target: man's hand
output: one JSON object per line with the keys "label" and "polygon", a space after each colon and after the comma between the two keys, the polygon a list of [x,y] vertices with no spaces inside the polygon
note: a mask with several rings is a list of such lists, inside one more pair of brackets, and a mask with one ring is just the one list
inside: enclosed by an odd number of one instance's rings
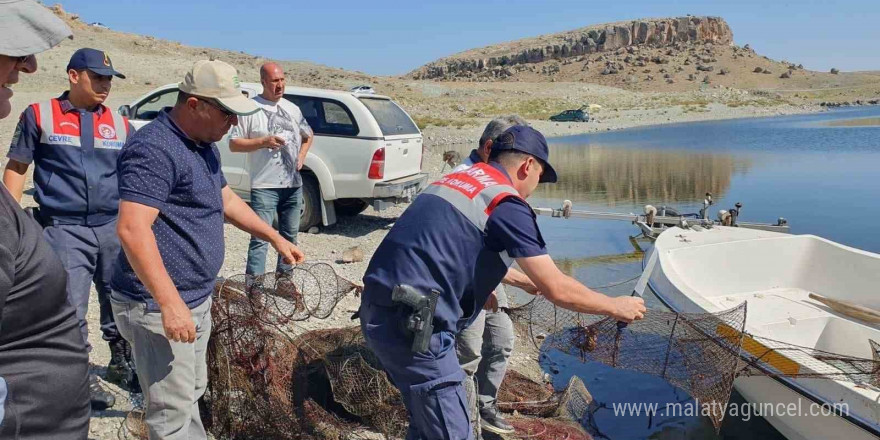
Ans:
{"label": "man's hand", "polygon": [[488,311],[497,312],[498,310],[498,300],[496,292],[492,291],[488,297],[483,309]]}
{"label": "man's hand", "polygon": [[273,151],[277,150],[286,144],[285,140],[278,136],[272,135],[268,135],[263,138],[263,143],[264,147]]}
{"label": "man's hand", "polygon": [[611,297],[592,290],[568,275],[563,274],[547,254],[540,256],[517,258],[516,261],[525,273],[537,286],[543,296],[557,306],[580,313],[601,314],[627,323],[635,320],[642,319],[646,310],[643,299],[639,297]]}
{"label": "man's hand", "polygon": [[611,316],[619,321],[629,323],[635,320],[641,320],[646,312],[646,309],[643,298],[636,296],[623,296],[614,298],[615,310]]}
{"label": "man's hand", "polygon": [[160,310],[165,334],[169,341],[189,343],[194,343],[196,336],[195,324],[190,310],[183,301],[178,298],[176,301],[172,301],[165,305],[160,305]]}
{"label": "man's hand", "polygon": [[305,261],[305,255],[296,245],[280,237],[278,240],[272,242],[272,245],[283,258],[284,262],[288,264],[297,264]]}

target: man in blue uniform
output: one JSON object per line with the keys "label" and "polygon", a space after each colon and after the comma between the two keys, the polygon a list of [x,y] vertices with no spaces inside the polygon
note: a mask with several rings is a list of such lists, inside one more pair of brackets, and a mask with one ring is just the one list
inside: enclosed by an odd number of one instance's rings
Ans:
{"label": "man in blue uniform", "polygon": [[[70,89],[57,98],[30,105],[22,114],[8,153],[9,162],[2,178],[13,198],[20,202],[27,169],[32,162],[35,167],[33,178],[44,236],[60,258],[68,275],[67,292],[69,302],[75,307],[84,344],[90,349],[86,319],[91,285],[95,285],[99,298],[101,328],[104,340],[110,344],[111,358],[107,371],[107,379],[125,386],[134,386],[130,381],[133,376],[130,349],[117,330],[108,298],[112,268],[120,249],[115,229],[119,200],[116,175],[117,156],[132,128],[127,120],[103,105],[110,91],[113,77],[125,78],[113,66],[107,53],[83,47],[73,54],[67,67]],[[115,400],[111,394],[104,392],[96,378],[91,377],[92,407],[102,409],[113,405]]]}
{"label": "man in blue uniform", "polygon": [[[513,433],[514,429],[499,412],[496,403],[497,394],[506,372],[509,359],[515,347],[515,334],[512,321],[508,314],[508,300],[505,288],[500,283],[489,296],[483,309],[479,311],[470,324],[457,335],[457,345],[456,349],[462,368],[473,382],[466,382],[466,388],[470,405],[475,419],[471,422],[479,427],[474,434],[479,437],[482,429],[500,435]],[[494,139],[511,127],[517,125],[528,126],[527,122],[518,115],[508,115],[495,118],[488,123],[479,139],[478,145],[463,162],[451,171],[458,172],[466,170],[478,163],[488,162]],[[476,420],[476,413],[478,409],[479,420]],[[512,269],[512,274],[520,274]]]}
{"label": "man in blue uniform", "polygon": [[636,297],[612,298],[593,291],[560,271],[549,257],[532,211],[525,200],[541,182],[556,182],[557,175],[548,160],[549,150],[544,136],[530,127],[513,126],[495,139],[489,163],[479,163],[464,171],[450,174],[429,186],[404,213],[377,249],[364,277],[365,287],[360,310],[361,326],[369,347],[378,357],[402,396],[410,417],[408,439],[473,439],[462,382],[466,376],[459,364],[455,349],[456,334],[466,327],[483,306],[492,290],[502,281],[516,281],[507,273],[514,260],[547,299],[559,306],[579,312],[606,315],[625,322],[641,319],[645,310],[643,299]]}

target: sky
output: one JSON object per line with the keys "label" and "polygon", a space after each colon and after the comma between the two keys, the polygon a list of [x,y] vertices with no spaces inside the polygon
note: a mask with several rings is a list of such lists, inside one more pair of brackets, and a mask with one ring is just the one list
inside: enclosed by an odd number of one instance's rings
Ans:
{"label": "sky", "polygon": [[779,60],[801,63],[808,69],[826,71],[833,67],[843,71],[880,70],[880,0],[813,1],[745,0],[603,0],[597,1],[485,0],[335,1],[225,0],[60,0],[66,11],[77,14],[87,23],[98,21],[116,30],[168,39],[189,45],[233,50],[280,60],[300,60],[378,75],[400,75],[439,58],[470,49],[518,39],[574,29],[588,25],[641,18],[681,16],[688,14],[722,16],[732,28],[736,45],[748,44],[760,54]]}

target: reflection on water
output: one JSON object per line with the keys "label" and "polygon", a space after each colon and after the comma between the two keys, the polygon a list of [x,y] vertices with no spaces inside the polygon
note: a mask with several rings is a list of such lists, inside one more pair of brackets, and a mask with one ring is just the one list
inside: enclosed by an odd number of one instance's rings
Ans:
{"label": "reflection on water", "polygon": [[825,124],[826,126],[837,127],[852,127],[871,126],[875,126],[880,127],[880,118],[860,118],[856,119],[851,119],[837,120],[831,121]]}
{"label": "reflection on water", "polygon": [[[817,235],[871,252],[880,252],[880,234],[875,233],[880,216],[880,127],[849,120],[880,120],[880,107],[833,111],[815,115],[665,125],[550,140],[551,162],[561,178],[558,184],[542,185],[528,201],[532,206],[557,207],[567,198],[575,203],[575,209],[639,213],[643,204],[670,205],[684,212],[697,212],[706,190],[715,194],[715,210],[730,208],[737,202],[744,202],[742,221],[773,222],[780,216],[788,218],[793,233]],[[550,254],[564,272],[611,296],[630,295],[636,281],[623,282],[641,274],[641,253],[629,239],[639,231],[628,222],[549,218],[537,218]],[[550,372],[557,383],[565,383],[572,373],[581,377],[599,402],[645,401],[679,399],[657,382],[599,366],[572,363],[560,356],[551,360],[557,364]],[[599,414],[599,424],[607,422],[605,434],[610,438],[714,438],[700,420],[668,419],[665,425],[649,422],[646,418],[623,420],[606,411]],[[720,437],[727,439],[783,439],[765,420],[756,417],[746,420],[729,417],[724,423]],[[662,306],[652,294],[645,298],[649,311]],[[742,397],[734,393],[733,402],[742,402]]]}
{"label": "reflection on water", "polygon": [[722,152],[693,152],[674,150],[650,149],[571,143],[553,143],[550,160],[559,176],[558,184],[540,185],[534,197],[560,199],[573,198],[589,202],[613,206],[622,205],[627,206],[674,201],[691,202],[701,202],[707,191],[719,196],[725,194],[730,187],[732,175],[737,172],[748,172],[753,159]]}

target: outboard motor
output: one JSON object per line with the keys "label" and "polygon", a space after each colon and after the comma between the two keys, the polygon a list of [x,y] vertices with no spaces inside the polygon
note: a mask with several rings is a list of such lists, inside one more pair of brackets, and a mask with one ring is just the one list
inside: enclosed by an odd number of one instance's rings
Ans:
{"label": "outboard motor", "polygon": [[737,218],[741,211],[742,205],[743,207],[742,203],[738,202],[735,204],[735,208],[730,209],[729,211],[731,218],[731,226],[737,226]]}

